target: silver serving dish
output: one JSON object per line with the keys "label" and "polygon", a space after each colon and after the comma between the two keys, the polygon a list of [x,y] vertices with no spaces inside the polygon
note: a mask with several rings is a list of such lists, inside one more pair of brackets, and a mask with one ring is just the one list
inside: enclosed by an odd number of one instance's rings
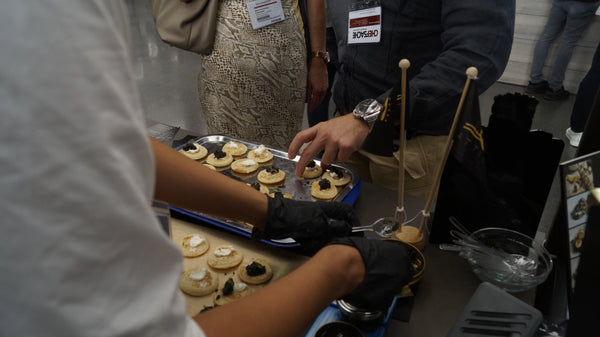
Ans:
{"label": "silver serving dish", "polygon": [[[221,169],[217,168],[217,171],[234,179],[242,181],[248,184],[257,181],[257,174],[262,170],[272,165],[286,172],[286,178],[284,182],[280,184],[267,186],[271,192],[279,191],[284,194],[289,194],[294,200],[316,201],[317,199],[311,196],[311,187],[313,182],[320,178],[308,179],[296,177],[294,173],[299,156],[293,159],[288,159],[287,153],[273,148],[266,147],[273,155],[273,160],[260,165],[259,169],[255,172],[251,174],[239,174],[232,171],[230,167]],[[252,226],[242,223],[222,218],[210,216],[177,208],[171,208],[176,211],[210,223],[223,228],[246,236],[250,236],[252,231]],[[190,141],[204,146],[208,151],[209,155],[222,148],[227,142],[232,141],[239,142],[247,146],[248,151],[258,148],[258,144],[221,135],[207,135]],[[342,165],[334,164],[334,166],[351,175],[352,179],[347,185],[342,188],[334,200],[354,204],[360,188],[360,178],[356,172],[350,168]],[[268,243],[278,246],[297,246],[297,243],[292,239],[284,239],[282,240],[268,240]],[[178,150],[186,144],[184,144],[176,148]],[[320,161],[315,159],[315,162],[320,165]],[[246,154],[237,158],[245,158]]]}

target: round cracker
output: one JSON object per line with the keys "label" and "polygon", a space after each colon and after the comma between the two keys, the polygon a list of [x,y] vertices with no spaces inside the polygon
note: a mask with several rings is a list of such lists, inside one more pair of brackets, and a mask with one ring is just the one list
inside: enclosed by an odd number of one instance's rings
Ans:
{"label": "round cracker", "polygon": [[256,161],[252,159],[245,158],[243,159],[239,159],[232,162],[231,167],[232,171],[243,174],[248,174],[254,172],[258,169],[259,165]]}
{"label": "round cracker", "polygon": [[274,167],[270,167],[262,170],[258,173],[257,177],[258,181],[262,183],[271,185],[280,183],[285,180],[286,175],[285,171],[284,171],[277,169],[278,171],[274,173],[270,173],[269,171],[273,169],[274,169]]}
{"label": "round cracker", "polygon": [[212,165],[216,168],[221,168],[229,166],[233,161],[233,158],[231,154],[225,152],[225,156],[220,158],[217,158],[214,153],[211,154],[207,157],[206,162],[211,165]]}
{"label": "round cracker", "polygon": [[[215,295],[214,301],[216,305],[224,305],[233,302],[251,294],[254,291],[243,282],[234,283],[234,291],[226,296],[223,295],[223,289],[220,289]],[[243,288],[244,289],[238,289]]]}
{"label": "round cracker", "polygon": [[274,191],[270,193],[268,193],[269,197],[273,198],[275,197],[277,193],[279,193],[285,198],[292,199],[292,195],[288,193],[286,193],[279,191]]}
{"label": "round cracker", "polygon": [[183,255],[186,257],[195,257],[199,256],[203,254],[208,250],[210,245],[206,238],[202,236],[197,234],[189,235],[184,237],[181,241],[180,245],[182,250]]}
{"label": "round cracker", "polygon": [[207,260],[207,264],[211,267],[215,269],[222,270],[229,269],[238,266],[241,262],[243,258],[243,254],[230,245],[221,245],[216,248],[210,255]]}
{"label": "round cracker", "polygon": [[[317,164],[313,160],[309,163],[310,164],[306,166],[302,176],[306,179],[313,179],[318,177],[322,175],[322,170],[321,166]],[[315,164],[312,167],[311,164]]]}
{"label": "round cracker", "polygon": [[251,187],[259,191],[260,192],[268,195],[270,193],[269,188],[263,185],[258,181],[254,181],[254,182],[247,184]]}
{"label": "round cracker", "polygon": [[218,275],[206,268],[199,268],[182,272],[179,285],[181,290],[185,293],[192,296],[204,296],[214,292],[217,288],[218,284]]}
{"label": "round cracker", "polygon": [[208,152],[208,150],[203,146],[199,144],[195,143],[189,143],[185,145],[179,150],[179,152],[192,159],[197,160],[201,160],[207,156]]}
{"label": "round cracker", "polygon": [[[311,188],[311,195],[318,199],[328,200],[332,199],[336,197],[338,193],[336,186],[329,179],[323,178],[313,182]],[[321,181],[329,181],[329,188],[321,188]]]}
{"label": "round cracker", "polygon": [[239,142],[235,141],[230,141],[223,145],[222,151],[230,154],[233,156],[240,156],[244,155],[247,151],[247,146]]}
{"label": "round cracker", "polygon": [[209,164],[205,164],[207,163],[203,164],[205,166],[212,170],[216,170],[216,169],[213,165]]}
{"label": "round cracker", "polygon": [[324,173],[323,174],[323,178],[325,178],[331,180],[334,185],[337,186],[344,186],[348,184],[351,180],[352,177],[351,177],[350,173],[342,169],[335,167],[333,167],[329,169]]}
{"label": "round cracker", "polygon": [[[265,260],[261,258],[252,258],[249,262],[240,266],[238,270],[238,275],[240,279],[244,282],[249,284],[256,285],[261,284],[267,282],[272,278],[273,274],[272,268],[269,263]],[[248,275],[248,269],[252,270],[249,266],[255,262],[265,267],[265,271],[261,274],[252,276]]]}
{"label": "round cracker", "polygon": [[262,145],[261,144],[258,148],[253,150],[249,151],[247,157],[251,159],[253,159],[257,162],[261,164],[265,163],[273,159],[273,154],[267,149]]}

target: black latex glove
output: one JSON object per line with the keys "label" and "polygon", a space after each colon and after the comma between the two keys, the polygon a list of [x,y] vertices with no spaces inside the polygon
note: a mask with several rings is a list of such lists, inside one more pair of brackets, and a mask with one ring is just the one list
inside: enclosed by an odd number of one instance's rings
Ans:
{"label": "black latex glove", "polygon": [[383,310],[387,310],[391,304],[394,298],[400,291],[411,279],[413,275],[413,270],[409,256],[407,252],[399,241],[385,241],[360,237],[346,237],[333,239],[329,244],[342,244],[354,247],[359,251],[365,264],[366,274],[362,283],[350,294],[342,299],[358,308],[370,311]]}
{"label": "black latex glove", "polygon": [[308,253],[314,253],[327,244],[332,238],[351,235],[352,227],[361,225],[351,205],[343,202],[307,201],[301,201],[284,198],[277,193],[274,198],[268,198],[268,213],[264,231],[260,231],[255,226],[252,235],[253,239],[275,239],[294,238]]}

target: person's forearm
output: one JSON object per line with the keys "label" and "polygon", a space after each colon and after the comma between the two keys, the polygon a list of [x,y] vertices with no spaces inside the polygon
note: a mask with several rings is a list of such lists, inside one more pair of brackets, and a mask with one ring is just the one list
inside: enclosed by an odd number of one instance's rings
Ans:
{"label": "person's forearm", "polygon": [[155,158],[156,170],[155,198],[169,203],[174,206],[204,213],[248,222],[262,229],[267,216],[267,196],[240,182],[209,169],[200,163],[184,156],[168,146],[151,137],[151,142]]}
{"label": "person's forearm", "polygon": [[194,318],[208,336],[227,336],[294,337],[300,335],[332,301],[345,295],[355,289],[365,276],[365,267],[359,252],[355,249],[348,246],[338,245],[332,245],[324,248],[311,259],[290,274],[258,290],[252,295],[235,302],[201,313]]}
{"label": "person's forearm", "polygon": [[324,0],[307,0],[307,16],[309,32],[311,47],[312,51],[326,51],[326,13]]}
{"label": "person's forearm", "polygon": [[326,93],[328,87],[327,62],[324,58],[313,53],[326,52],[326,17],[324,0],[307,0],[307,15],[310,43],[310,48],[311,56],[309,60],[306,97],[305,103],[309,103],[308,108],[309,114],[316,109],[322,101]]}

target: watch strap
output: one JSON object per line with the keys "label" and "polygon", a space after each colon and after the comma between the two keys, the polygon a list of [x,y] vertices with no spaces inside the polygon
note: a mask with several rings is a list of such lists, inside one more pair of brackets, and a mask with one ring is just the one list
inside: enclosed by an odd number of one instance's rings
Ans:
{"label": "watch strap", "polygon": [[329,63],[330,61],[330,57],[328,52],[326,51],[311,51],[311,57],[313,58],[318,57],[316,58],[321,58],[326,62],[324,63]]}

